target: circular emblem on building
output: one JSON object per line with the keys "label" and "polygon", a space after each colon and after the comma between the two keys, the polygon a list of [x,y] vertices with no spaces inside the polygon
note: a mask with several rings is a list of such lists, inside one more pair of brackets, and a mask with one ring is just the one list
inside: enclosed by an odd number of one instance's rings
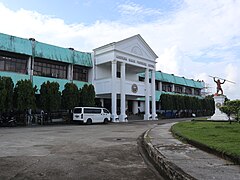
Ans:
{"label": "circular emblem on building", "polygon": [[216,103],[216,107],[219,108],[221,107],[221,103],[217,102],[219,103]]}
{"label": "circular emblem on building", "polygon": [[137,93],[138,89],[138,86],[135,84],[133,84],[132,87],[132,91],[133,93]]}

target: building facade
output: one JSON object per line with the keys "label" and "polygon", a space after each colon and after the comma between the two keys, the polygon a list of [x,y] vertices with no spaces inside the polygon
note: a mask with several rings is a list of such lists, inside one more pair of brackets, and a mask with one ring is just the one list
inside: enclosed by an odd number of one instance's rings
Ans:
{"label": "building facade", "polygon": [[100,101],[102,106],[107,108],[111,111],[113,121],[126,121],[127,114],[136,114],[140,112],[144,113],[144,120],[157,119],[156,110],[160,110],[159,99],[162,93],[180,94],[200,97],[204,84],[203,82],[176,76],[158,71],[156,71],[156,59],[159,58],[139,34],[123,40],[105,45],[95,49],[90,53],[77,51],[72,48],[63,48],[39,42],[32,38],[25,39],[0,33],[0,76],[7,76],[12,78],[15,84],[18,80],[25,79],[30,79],[39,90],[42,83],[48,81],[54,81],[59,83],[61,92],[64,88],[64,85],[68,82],[73,82],[80,88],[87,83],[91,83],[95,86],[96,96]]}
{"label": "building facade", "polygon": [[64,48],[51,45],[39,42],[31,38],[29,39],[25,39],[0,33],[0,76],[7,76],[12,78],[15,85],[17,81],[23,79],[31,79],[35,87],[35,84],[39,90],[42,83],[48,81],[52,82],[53,81],[60,83],[60,90],[64,90],[64,85],[68,82],[73,82],[79,87],[81,87],[90,80],[91,82],[92,58],[91,53],[82,52],[76,51],[71,48]]}

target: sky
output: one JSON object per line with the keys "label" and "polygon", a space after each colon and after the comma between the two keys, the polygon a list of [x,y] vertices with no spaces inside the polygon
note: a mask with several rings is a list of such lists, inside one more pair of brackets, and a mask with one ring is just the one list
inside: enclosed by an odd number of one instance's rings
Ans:
{"label": "sky", "polygon": [[140,34],[158,56],[156,67],[157,70],[167,73],[196,80],[204,80],[207,86],[206,91],[212,93],[216,93],[216,85],[209,76],[215,76],[235,82],[235,84],[228,82],[222,85],[225,95],[231,99],[240,99],[240,33],[240,0],[134,0],[50,0],[0,0],[0,32],[24,38],[34,37],[38,41],[47,43],[63,47],[72,47],[77,50],[91,53],[93,49],[106,44],[124,39],[137,34]]}

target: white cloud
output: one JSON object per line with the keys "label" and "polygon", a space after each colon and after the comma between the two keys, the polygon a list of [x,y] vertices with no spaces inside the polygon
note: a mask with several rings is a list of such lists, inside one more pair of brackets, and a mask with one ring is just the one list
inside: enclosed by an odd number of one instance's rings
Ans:
{"label": "white cloud", "polygon": [[158,60],[158,64],[156,66],[157,69],[161,69],[164,73],[165,72],[172,74],[180,74],[182,63],[184,63],[182,58],[183,58],[177,46],[174,46],[166,49],[164,49],[163,53],[159,56]]}
{"label": "white cloud", "polygon": [[118,7],[118,8],[121,14],[124,15],[132,15],[136,16],[137,15],[142,15],[140,16],[144,15],[151,16],[156,15],[160,15],[162,14],[159,10],[150,8],[145,8],[142,6],[133,2],[127,2],[123,4],[120,4]]}
{"label": "white cloud", "polygon": [[[111,42],[120,40],[136,34],[141,34],[142,36],[159,57],[157,66],[158,70],[168,73],[171,73],[189,78],[202,79],[212,86],[215,92],[215,85],[212,80],[208,75],[219,76],[236,82],[237,84],[226,83],[222,86],[226,95],[233,99],[237,98],[240,99],[240,95],[238,92],[240,85],[240,80],[237,75],[240,73],[240,61],[239,52],[237,55],[235,50],[240,48],[240,7],[240,1],[236,1],[214,0],[210,1],[206,0],[185,0],[183,6],[165,19],[160,19],[150,22],[143,22],[133,25],[128,23],[124,23],[122,18],[118,21],[97,21],[93,24],[87,26],[83,24],[67,24],[61,19],[45,15],[32,11],[28,11],[23,9],[15,11],[11,10],[0,3],[0,32],[26,38],[33,37],[39,41],[65,47],[72,47],[81,51],[91,51],[95,48]],[[130,2],[119,7],[122,12],[131,16],[139,15],[139,17],[156,14],[156,16],[161,13],[156,9],[147,9],[137,4]],[[204,59],[202,62],[201,57]]]}

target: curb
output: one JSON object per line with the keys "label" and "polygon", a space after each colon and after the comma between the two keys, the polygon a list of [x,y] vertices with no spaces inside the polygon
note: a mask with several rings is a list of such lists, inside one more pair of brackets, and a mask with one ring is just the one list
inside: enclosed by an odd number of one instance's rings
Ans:
{"label": "curb", "polygon": [[150,160],[154,162],[154,165],[161,175],[162,174],[164,175],[162,176],[169,178],[167,179],[178,180],[182,179],[189,180],[193,180],[197,179],[193,177],[186,173],[179,167],[170,161],[155,148],[151,142],[151,137],[149,136],[149,132],[154,128],[147,130],[143,135],[142,144],[146,151],[150,159]]}

